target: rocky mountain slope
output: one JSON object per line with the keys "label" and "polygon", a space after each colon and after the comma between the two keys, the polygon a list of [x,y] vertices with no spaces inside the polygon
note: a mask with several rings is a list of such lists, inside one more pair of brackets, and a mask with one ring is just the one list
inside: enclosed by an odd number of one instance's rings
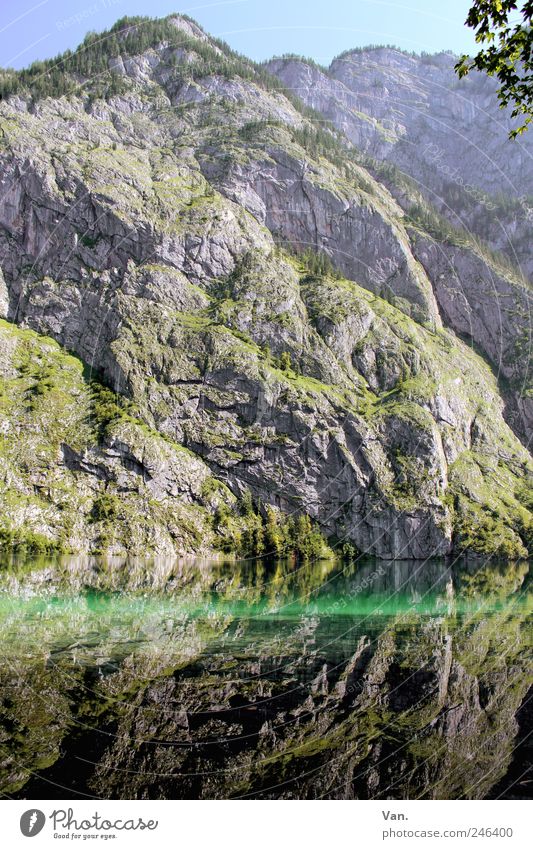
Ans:
{"label": "rocky mountain slope", "polygon": [[[0,298],[7,320],[34,333],[2,325],[2,495],[6,539],[32,532],[79,549],[187,550],[217,545],[216,509],[248,494],[285,513],[310,513],[326,535],[382,557],[426,557],[463,549],[523,557],[532,543],[527,486],[532,462],[526,447],[532,412],[527,381],[531,289],[515,270],[465,233],[451,240],[439,216],[420,194],[416,217],[339,136],[316,128],[316,119],[268,73],[207,36],[189,19],[175,17],[161,21],[121,21],[109,34],[88,37],[81,51],[17,75],[7,71],[0,80],[4,101],[0,107]],[[115,411],[102,413],[102,381],[115,395]],[[49,336],[79,360],[53,347]]]}
{"label": "rocky mountain slope", "polygon": [[[458,58],[450,53],[417,55],[383,47],[348,51],[335,59],[327,70],[298,57],[290,56],[273,60],[266,65],[291,91],[333,123],[371,161],[386,162],[414,181],[414,186],[456,226],[471,232],[505,253],[530,277],[533,273],[533,259],[530,248],[533,225],[533,142],[531,134],[526,134],[510,145],[507,136],[514,125],[509,113],[498,108],[495,81],[476,71],[460,81],[453,69]],[[399,175],[390,168],[387,181],[393,187]]]}

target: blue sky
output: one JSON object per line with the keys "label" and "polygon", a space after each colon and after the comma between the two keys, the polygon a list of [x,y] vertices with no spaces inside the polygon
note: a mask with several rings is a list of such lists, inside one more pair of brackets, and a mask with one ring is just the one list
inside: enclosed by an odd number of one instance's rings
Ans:
{"label": "blue sky", "polygon": [[459,52],[473,52],[475,45],[471,31],[464,26],[471,0],[428,0],[219,0],[189,0],[181,3],[176,0],[0,0],[0,65],[21,68],[38,59],[46,58],[78,45],[88,30],[104,30],[124,15],[164,16],[172,12],[183,12],[193,17],[209,32],[224,39],[234,48],[259,61],[280,53],[293,52],[312,57],[325,65],[337,54],[348,48],[374,43],[390,43],[407,50],[435,52],[446,48]]}

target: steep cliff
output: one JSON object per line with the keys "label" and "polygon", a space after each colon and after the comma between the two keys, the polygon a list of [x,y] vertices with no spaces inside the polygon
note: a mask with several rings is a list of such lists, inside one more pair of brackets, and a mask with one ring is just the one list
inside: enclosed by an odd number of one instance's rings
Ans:
{"label": "steep cliff", "polygon": [[[219,501],[229,506],[246,493],[285,512],[310,513],[326,535],[382,557],[424,557],[462,549],[524,557],[531,540],[527,492],[530,456],[504,418],[527,440],[526,356],[516,360],[517,345],[527,344],[529,289],[497,258],[487,256],[471,241],[455,246],[402,207],[400,201],[333,132],[315,130],[312,115],[263,70],[208,37],[183,17],[162,20],[122,22],[100,40],[90,37],[81,53],[19,76],[6,74],[1,108],[0,300],[7,320],[35,332],[32,336],[3,324],[3,491],[6,537],[25,528],[53,539],[60,528],[68,546],[179,550],[216,545],[212,518]],[[81,414],[103,382],[116,395],[115,406],[128,414],[111,416],[98,431],[98,416]],[[47,446],[39,464],[31,433],[35,431]],[[68,490],[60,521],[56,481]],[[26,424],[25,458],[19,457],[20,420]],[[54,349],[42,336],[51,337],[85,365]],[[45,421],[52,409],[57,420],[53,435]],[[477,342],[479,354],[457,334]],[[116,528],[112,538],[97,522]]]}
{"label": "steep cliff", "polygon": [[[453,70],[456,58],[450,53],[416,56],[387,47],[349,51],[335,59],[327,70],[294,55],[272,60],[266,66],[293,93],[331,122],[358,151],[358,158],[389,189],[414,225],[419,224],[437,240],[428,257],[427,244],[414,241],[413,251],[428,273],[445,320],[456,332],[471,339],[488,356],[498,373],[512,385],[501,385],[508,402],[508,421],[529,442],[533,417],[529,368],[531,305],[531,288],[527,281],[533,274],[531,242],[533,235],[533,148],[530,134],[511,144],[507,136],[513,125],[506,112],[498,109],[494,82],[480,73],[459,81]],[[503,256],[509,265],[501,272]]]}
{"label": "steep cliff", "polygon": [[384,46],[346,52],[334,60],[329,68],[322,68],[295,55],[273,60],[266,65],[291,91],[329,120],[364,154],[377,161],[391,163],[414,180],[418,189],[456,225],[474,233],[503,251],[529,275],[533,274],[533,261],[530,248],[533,219],[533,147],[531,136],[526,134],[513,144],[508,144],[508,135],[513,126],[509,113],[498,108],[495,81],[477,71],[460,81],[453,70],[458,57],[450,53],[415,55]]}

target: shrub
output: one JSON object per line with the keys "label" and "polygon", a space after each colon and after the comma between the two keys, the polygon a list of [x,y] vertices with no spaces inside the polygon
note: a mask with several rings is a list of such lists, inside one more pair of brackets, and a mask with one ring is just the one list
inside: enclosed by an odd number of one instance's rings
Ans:
{"label": "shrub", "polygon": [[279,369],[284,372],[289,372],[291,369],[291,356],[290,352],[285,351],[280,355],[279,360]]}
{"label": "shrub", "polygon": [[120,421],[128,420],[130,417],[128,412],[131,408],[131,402],[95,381],[91,385],[91,415],[97,427],[100,438],[104,438],[108,436],[113,426]]}
{"label": "shrub", "polygon": [[96,498],[93,504],[91,515],[92,521],[102,521],[109,522],[114,520],[119,516],[121,503],[119,498],[117,495],[109,493],[104,493]]}
{"label": "shrub", "polygon": [[477,514],[466,512],[456,522],[456,546],[459,550],[467,552],[471,551],[485,556],[491,555],[505,559],[521,559],[527,557],[528,553],[518,534],[507,524],[501,519],[497,519],[480,510]]}

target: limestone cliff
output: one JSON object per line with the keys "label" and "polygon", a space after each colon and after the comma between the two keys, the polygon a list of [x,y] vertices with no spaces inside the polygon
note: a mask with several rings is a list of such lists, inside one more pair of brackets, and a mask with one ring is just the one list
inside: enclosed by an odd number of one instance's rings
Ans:
{"label": "limestone cliff", "polygon": [[[310,513],[327,536],[381,557],[427,557],[464,549],[503,556],[524,557],[531,542],[527,487],[531,458],[516,434],[527,442],[526,355],[516,360],[517,345],[527,344],[529,289],[498,257],[487,256],[472,240],[453,246],[407,209],[405,203],[332,131],[316,131],[314,117],[265,71],[204,34],[185,18],[119,23],[102,41],[89,37],[84,52],[47,68],[3,76],[4,101],[0,107],[0,302],[9,323],[2,326],[2,495],[6,538],[20,529],[54,539],[60,532],[67,547],[177,551],[217,546],[212,517],[221,502],[229,507],[246,492],[283,512]],[[73,359],[42,337],[50,337],[78,359]]]}
{"label": "limestone cliff", "polygon": [[505,253],[530,276],[533,272],[533,260],[530,249],[533,218],[533,144],[531,135],[524,135],[511,145],[508,141],[509,131],[515,126],[507,111],[498,108],[495,81],[476,71],[460,81],[453,70],[458,58],[450,53],[415,55],[388,47],[376,47],[344,52],[327,69],[299,57],[289,56],[273,60],[265,66],[306,103],[332,122],[369,161],[385,162],[413,180],[418,190],[454,224],[481,237]]}

